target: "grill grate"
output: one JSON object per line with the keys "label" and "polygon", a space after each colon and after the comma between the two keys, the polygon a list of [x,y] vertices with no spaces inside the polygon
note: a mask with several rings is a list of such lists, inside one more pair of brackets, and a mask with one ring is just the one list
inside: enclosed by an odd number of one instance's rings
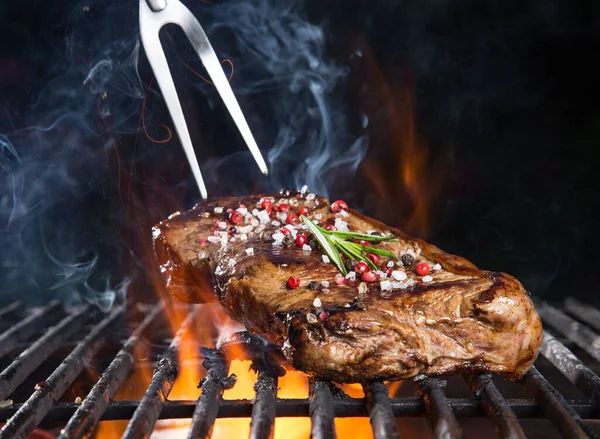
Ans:
{"label": "grill grate", "polygon": [[[159,419],[192,419],[188,438],[210,437],[216,418],[250,417],[250,438],[272,438],[276,417],[310,417],[312,438],[336,438],[335,417],[370,417],[374,438],[399,438],[398,418],[428,417],[433,437],[454,439],[464,437],[459,419],[487,417],[500,437],[526,438],[521,419],[530,418],[548,419],[562,436],[568,438],[596,438],[600,411],[600,379],[592,369],[600,370],[600,311],[569,297],[563,308],[540,302],[536,307],[544,322],[545,332],[540,358],[520,383],[530,398],[512,398],[507,396],[501,378],[486,374],[462,377],[471,393],[469,398],[449,396],[446,379],[422,377],[415,378],[415,396],[388,395],[388,389],[381,381],[363,385],[364,398],[351,398],[330,382],[309,380],[309,399],[278,398],[278,378],[286,373],[278,363],[278,352],[266,352],[258,342],[247,334],[232,338],[229,343],[245,344],[257,374],[254,400],[224,400],[223,392],[235,385],[235,378],[229,375],[229,364],[223,353],[228,344],[216,349],[202,349],[205,375],[202,381],[200,395],[196,401],[177,401],[167,399],[179,373],[178,352],[185,342],[184,335],[196,324],[198,307],[186,308],[183,323],[166,348],[160,352],[149,386],[140,401],[112,401],[130,374],[136,367],[135,350],[140,344],[152,343],[160,338],[158,328],[165,328],[163,304],[145,307],[134,331],[122,342],[113,340],[127,313],[122,305],[103,315],[90,305],[69,309],[54,301],[43,307],[31,311],[17,301],[0,310],[0,356],[2,369],[0,373],[0,420],[8,419],[0,431],[0,439],[26,437],[37,427],[60,429],[60,438],[90,437],[100,421],[129,420],[123,438],[149,437]],[[66,390],[75,384],[91,362],[100,357],[108,357],[108,363],[81,404],[60,400]],[[51,371],[32,393],[25,390],[33,377],[47,369]],[[566,397],[556,389],[569,383],[572,389]],[[108,355],[103,350],[108,344],[117,347]],[[551,367],[559,378],[543,372]],[[572,399],[573,391],[586,398]],[[25,401],[11,403],[9,398]]]}

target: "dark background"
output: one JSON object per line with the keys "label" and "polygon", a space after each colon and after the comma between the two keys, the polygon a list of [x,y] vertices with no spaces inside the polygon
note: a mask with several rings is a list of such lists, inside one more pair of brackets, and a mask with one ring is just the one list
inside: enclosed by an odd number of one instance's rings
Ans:
{"label": "dark background", "polygon": [[[338,2],[224,1],[219,6],[192,0],[185,2],[200,19],[221,59],[231,59],[235,69],[231,82],[255,136],[269,162],[272,178],[262,178],[213,88],[192,72],[204,73],[179,30],[170,27],[162,36],[211,196],[309,185],[311,189],[346,201],[352,206],[470,260],[482,268],[508,272],[518,277],[533,294],[555,301],[569,294],[596,302],[599,191],[596,173],[600,135],[599,95],[600,3],[592,1],[538,0],[527,2],[474,1]],[[199,199],[176,136],[166,143],[171,123],[138,42],[137,2],[47,2],[30,0],[4,4],[0,10],[0,114],[1,180],[0,303],[22,297],[36,304],[57,296],[69,302],[89,300],[108,306],[126,296],[151,298],[156,272],[150,244],[151,225],[174,211],[189,208]]]}

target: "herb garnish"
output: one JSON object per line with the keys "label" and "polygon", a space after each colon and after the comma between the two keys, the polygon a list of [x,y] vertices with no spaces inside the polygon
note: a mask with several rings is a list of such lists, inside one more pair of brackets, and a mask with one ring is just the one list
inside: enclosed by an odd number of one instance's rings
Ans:
{"label": "herb garnish", "polygon": [[345,276],[347,271],[340,255],[340,251],[348,258],[354,260],[363,261],[369,265],[372,269],[376,270],[379,268],[367,257],[367,253],[372,253],[392,258],[396,258],[396,254],[370,246],[368,247],[352,241],[359,240],[375,243],[399,241],[393,236],[388,236],[372,235],[360,233],[336,231],[329,231],[319,226],[305,216],[300,214],[301,220],[315,237],[326,254]]}

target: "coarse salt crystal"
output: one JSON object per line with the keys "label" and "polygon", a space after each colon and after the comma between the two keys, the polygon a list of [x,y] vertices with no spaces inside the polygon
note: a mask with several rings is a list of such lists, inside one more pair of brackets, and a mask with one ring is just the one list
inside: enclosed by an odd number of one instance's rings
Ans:
{"label": "coarse salt crystal", "polygon": [[274,227],[278,227],[281,226],[281,223],[278,221],[275,220],[271,222],[271,226],[272,224]]}
{"label": "coarse salt crystal", "polygon": [[205,259],[207,255],[207,253],[203,251],[204,252],[199,252],[198,254],[198,258],[201,259]]}
{"label": "coarse salt crystal", "polygon": [[330,263],[330,260],[328,256],[326,255],[322,255],[322,258],[323,262],[327,264],[328,263]]}
{"label": "coarse salt crystal", "polygon": [[231,237],[229,241],[231,242],[235,242],[236,240],[236,238],[235,237]]}
{"label": "coarse salt crystal", "polygon": [[306,192],[308,188],[308,186],[307,185],[303,185],[300,191],[301,195],[304,195]]}
{"label": "coarse salt crystal", "polygon": [[246,226],[239,227],[239,225],[237,229],[240,234],[241,233],[246,234],[252,231],[253,227],[250,225]]}
{"label": "coarse salt crystal", "polygon": [[248,237],[246,234],[241,234],[240,236],[240,240],[245,241],[249,238]]}
{"label": "coarse salt crystal", "polygon": [[258,212],[257,216],[260,222],[260,223],[265,224],[269,223],[270,220],[268,212],[266,210],[262,210]]}
{"label": "coarse salt crystal", "polygon": [[257,227],[260,223],[256,218],[252,217],[250,220],[250,225],[253,227]]}
{"label": "coarse salt crystal", "polygon": [[389,268],[393,268],[394,266],[394,261],[391,261],[391,260],[387,263],[387,267]]}
{"label": "coarse salt crystal", "polygon": [[406,281],[406,285],[407,287],[411,287],[416,285],[416,281],[413,279],[408,279],[410,280]]}
{"label": "coarse salt crystal", "polygon": [[300,204],[299,203],[298,199],[293,198],[295,199],[289,199],[289,204],[294,207],[296,207]]}
{"label": "coarse salt crystal", "polygon": [[365,282],[361,282],[358,287],[358,291],[359,295],[363,295],[367,293],[368,288]]}
{"label": "coarse salt crystal", "polygon": [[294,226],[290,224],[286,225],[285,228],[289,230],[294,238],[296,238],[298,232]]}
{"label": "coarse salt crystal", "polygon": [[257,234],[263,231],[266,227],[263,225],[259,225],[255,228],[254,233],[256,233]]}
{"label": "coarse salt crystal", "polygon": [[283,246],[283,245],[282,241],[273,241],[272,244],[272,246]]}
{"label": "coarse salt crystal", "polygon": [[312,313],[308,313],[306,316],[306,319],[309,324],[314,324],[318,322],[318,321],[317,317],[313,314]]}
{"label": "coarse salt crystal", "polygon": [[351,281],[354,281],[356,278],[356,272],[354,271],[350,271],[346,276],[347,279]]}
{"label": "coarse salt crystal", "polygon": [[237,209],[236,210],[243,215],[246,215],[248,213],[248,209],[247,208],[243,208],[241,207]]}
{"label": "coarse salt crystal", "polygon": [[223,207],[216,207],[213,209],[214,213],[221,214],[223,211]]}
{"label": "coarse salt crystal", "polygon": [[377,271],[374,271],[380,278],[385,279],[387,278],[387,273],[384,272],[380,270],[375,270]]}
{"label": "coarse salt crystal", "polygon": [[278,212],[276,215],[279,220],[283,223],[285,223],[288,213],[284,212]]}
{"label": "coarse salt crystal", "polygon": [[277,242],[282,242],[284,238],[285,235],[280,232],[279,232],[272,234],[272,238]]}
{"label": "coarse salt crystal", "polygon": [[314,193],[310,193],[306,195],[306,200],[310,201],[314,199],[316,195]]}
{"label": "coarse salt crystal", "polygon": [[209,236],[207,239],[208,241],[212,243],[216,243],[221,241],[220,237],[214,236]]}
{"label": "coarse salt crystal", "polygon": [[325,288],[321,291],[324,293],[328,293],[331,291],[327,288]]}
{"label": "coarse salt crystal", "polygon": [[221,246],[224,247],[227,243],[228,239],[228,235],[226,234],[221,237]]}
{"label": "coarse salt crystal", "polygon": [[442,268],[440,264],[439,263],[435,264],[432,268],[432,270],[441,270]]}
{"label": "coarse salt crystal", "polygon": [[254,255],[254,249],[252,248],[247,248],[245,251],[248,256],[250,256]]}
{"label": "coarse salt crystal", "polygon": [[431,276],[427,275],[422,278],[423,283],[424,282],[427,283],[432,281],[434,279]]}
{"label": "coarse salt crystal", "polygon": [[310,245],[304,244],[302,248],[303,251],[312,251],[312,249]]}
{"label": "coarse salt crystal", "polygon": [[398,270],[394,270],[391,274],[394,279],[400,281],[404,280],[408,277],[407,276],[406,272]]}
{"label": "coarse salt crystal", "polygon": [[314,215],[314,218],[318,220],[321,220],[323,216],[320,212],[319,214]]}
{"label": "coarse salt crystal", "polygon": [[251,213],[252,213],[253,216],[257,216],[259,212],[260,211],[256,208],[254,208]]}
{"label": "coarse salt crystal", "polygon": [[328,281],[324,280],[321,283],[322,286],[326,288],[329,287],[330,283]]}
{"label": "coarse salt crystal", "polygon": [[317,308],[322,306],[322,302],[321,301],[318,297],[314,299],[313,304],[314,307],[318,307]]}
{"label": "coarse salt crystal", "polygon": [[382,291],[387,291],[392,289],[392,284],[390,281],[386,280],[380,282],[380,287]]}
{"label": "coarse salt crystal", "polygon": [[395,289],[404,289],[407,287],[405,282],[400,281],[398,282],[392,282],[392,288]]}
{"label": "coarse salt crystal", "polygon": [[218,227],[222,229],[226,229],[227,227],[227,223],[223,221],[221,221],[218,223]]}
{"label": "coarse salt crystal", "polygon": [[348,217],[349,215],[349,214],[346,210],[342,210],[338,213],[343,217]]}

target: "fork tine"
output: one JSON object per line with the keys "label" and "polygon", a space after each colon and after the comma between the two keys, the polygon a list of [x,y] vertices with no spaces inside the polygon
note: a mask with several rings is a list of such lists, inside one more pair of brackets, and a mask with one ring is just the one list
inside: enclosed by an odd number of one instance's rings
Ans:
{"label": "fork tine", "polygon": [[140,1],[140,33],[142,42],[149,62],[154,73],[169,111],[179,138],[203,199],[207,199],[207,191],[198,163],[177,93],[159,37],[159,32],[161,28],[166,22],[156,19],[145,1]]}
{"label": "fork tine", "polygon": [[224,102],[234,121],[246,143],[252,155],[263,174],[268,175],[268,169],[232,89],[226,76],[221,64],[204,31],[197,19],[181,2],[177,1],[169,4],[169,6],[175,6],[177,3],[177,8],[183,19],[178,24],[181,26],[193,47],[197,52],[214,85]]}

